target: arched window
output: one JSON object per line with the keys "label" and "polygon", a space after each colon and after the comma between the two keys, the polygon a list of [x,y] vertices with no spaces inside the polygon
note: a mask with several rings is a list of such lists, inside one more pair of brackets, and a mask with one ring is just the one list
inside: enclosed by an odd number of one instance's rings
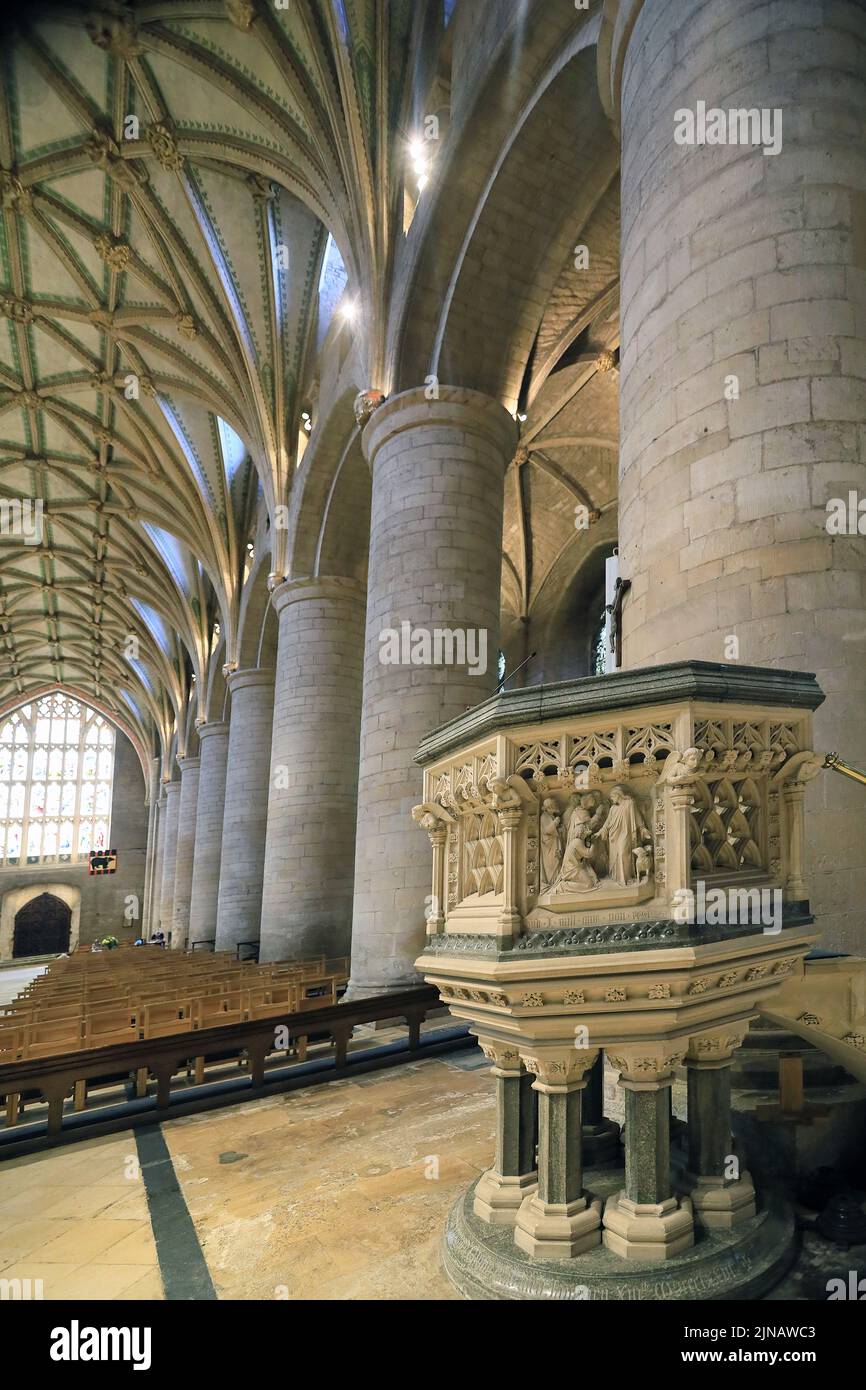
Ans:
{"label": "arched window", "polygon": [[115,729],[102,715],[64,694],[55,693],[18,708],[0,724],[0,865],[75,862],[86,858],[90,850],[108,850],[115,747]]}

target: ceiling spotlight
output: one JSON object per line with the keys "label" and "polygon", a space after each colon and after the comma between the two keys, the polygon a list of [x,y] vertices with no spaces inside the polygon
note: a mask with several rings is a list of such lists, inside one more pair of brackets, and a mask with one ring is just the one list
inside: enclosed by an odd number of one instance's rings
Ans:
{"label": "ceiling spotlight", "polygon": [[527,418],[527,414],[518,412],[517,415],[517,420],[521,423],[525,422]]}
{"label": "ceiling spotlight", "polygon": [[349,323],[353,323],[357,320],[358,314],[358,307],[357,300],[353,299],[344,299],[341,303],[339,309],[340,315],[345,322]]}

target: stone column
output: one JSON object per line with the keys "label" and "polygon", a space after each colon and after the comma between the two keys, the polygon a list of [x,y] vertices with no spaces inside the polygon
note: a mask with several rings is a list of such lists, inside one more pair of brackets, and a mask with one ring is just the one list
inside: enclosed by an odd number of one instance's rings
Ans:
{"label": "stone column", "polygon": [[516,445],[517,424],[498,402],[471,390],[441,386],[439,400],[427,400],[422,387],[391,398],[375,412],[364,431],[363,446],[372,471],[372,505],[358,804],[350,997],[362,997],[417,984],[414,963],[425,941],[424,903],[430,889],[427,845],[414,831],[410,817],[413,806],[421,801],[422,775],[412,759],[425,733],[487,697],[495,689],[498,646],[504,473]]}
{"label": "stone column", "polygon": [[787,872],[784,887],[785,900],[791,902],[801,902],[808,899],[808,893],[804,879],[805,815],[805,784],[796,780],[782,784],[782,791],[787,839]]}
{"label": "stone column", "polygon": [[[615,18],[606,5],[608,65],[602,91],[622,129],[620,565],[631,586],[623,611],[624,665],[637,666],[688,657],[762,664],[812,671],[834,696],[816,715],[817,746],[843,749],[854,764],[866,761],[866,664],[863,639],[866,551],[848,500],[865,494],[861,430],[866,411],[866,12],[860,0],[755,5],[754,1],[620,0]],[[826,776],[813,788],[808,879],[826,943],[857,950],[866,890],[866,824],[857,787]],[[752,144],[750,109],[766,131]]]}
{"label": "stone column", "polygon": [[231,704],[216,932],[216,950],[232,950],[241,941],[259,941],[260,930],[274,690],[274,672],[266,669],[252,668],[233,672],[227,678]]}
{"label": "stone column", "polygon": [[483,1174],[475,1188],[474,1209],[475,1215],[492,1225],[513,1225],[517,1212],[527,1195],[536,1189],[538,1177],[536,1168],[537,1118],[537,1095],[533,1088],[531,1075],[524,1068],[516,1047],[495,1039],[481,1038],[480,1043],[485,1056],[494,1063],[490,1072],[496,1079],[497,1123],[494,1165]]}
{"label": "stone column", "polygon": [[160,922],[163,870],[166,829],[166,809],[167,801],[164,784],[159,783],[159,794],[156,806],[155,831],[155,849],[151,888],[151,897],[149,919],[147,926],[147,935],[149,939],[159,927]]}
{"label": "stone column", "polygon": [[137,928],[138,934],[145,939],[149,934],[154,896],[154,873],[157,855],[158,841],[158,798],[160,787],[160,759],[152,759],[149,765],[148,788],[148,826],[145,862],[144,893]]}
{"label": "stone column", "polygon": [[713,1229],[728,1229],[756,1215],[755,1191],[748,1171],[740,1172],[738,1157],[734,1154],[731,1130],[730,1081],[734,1053],[746,1035],[748,1024],[743,1023],[705,1031],[689,1039],[689,1049],[685,1058],[688,1082],[688,1170],[682,1181],[690,1194],[696,1218],[703,1226]]}
{"label": "stone column", "polygon": [[177,759],[181,772],[181,791],[179,808],[175,860],[175,876],[173,914],[172,947],[176,949],[186,949],[189,931],[189,917],[195,843],[200,764],[199,757],[186,757]]}
{"label": "stone column", "polygon": [[181,781],[171,781],[165,785],[166,804],[163,821],[165,831],[164,838],[160,911],[160,926],[168,941],[173,929],[173,912],[175,873],[175,862],[181,789]]}
{"label": "stone column", "polygon": [[673,1070],[684,1056],[683,1044],[650,1042],[616,1046],[614,1052],[607,1051],[608,1060],[621,1072],[619,1084],[625,1091],[625,1188],[606,1202],[604,1214],[604,1244],[621,1257],[662,1262],[693,1245],[694,1231],[691,1203],[686,1196],[681,1199],[672,1193],[670,1177],[670,1104],[668,1092],[673,1082]]}
{"label": "stone column", "polygon": [[261,923],[261,961],[318,955],[347,955],[350,949],[361,695],[363,669],[365,589],[354,580],[332,577],[287,581],[274,590],[273,601],[279,617],[279,627],[267,817],[266,864]]}
{"label": "stone column", "polygon": [[200,765],[193,868],[189,917],[189,947],[198,941],[215,941],[226,781],[229,728],[228,722],[213,721],[199,727]]}
{"label": "stone column", "polygon": [[538,1190],[524,1199],[515,1221],[515,1243],[528,1254],[541,1259],[570,1258],[601,1244],[601,1202],[583,1191],[581,1128],[582,1093],[588,1073],[598,1054],[596,1050],[577,1051],[572,1043],[539,1049],[535,1055],[520,1054],[524,1065],[536,1078],[532,1088],[538,1092]]}

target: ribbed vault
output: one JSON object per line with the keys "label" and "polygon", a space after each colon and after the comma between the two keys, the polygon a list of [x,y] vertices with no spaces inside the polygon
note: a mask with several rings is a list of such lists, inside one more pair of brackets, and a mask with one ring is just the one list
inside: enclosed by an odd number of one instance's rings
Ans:
{"label": "ribbed vault", "polygon": [[[195,678],[200,714],[211,687],[207,666],[218,647],[227,663],[238,657],[240,600],[258,497],[273,520],[291,496],[299,418],[317,332],[317,291],[328,231],[339,248],[351,285],[365,296],[363,354],[378,355],[395,185],[389,173],[390,133],[397,122],[412,9],[364,0],[294,0],[285,8],[236,0],[188,3],[31,6],[21,20],[4,19],[0,145],[0,503],[4,508],[0,555],[0,702],[52,684],[71,686],[130,717],[166,750]],[[288,569],[284,529],[272,529],[271,564],[278,577]]]}

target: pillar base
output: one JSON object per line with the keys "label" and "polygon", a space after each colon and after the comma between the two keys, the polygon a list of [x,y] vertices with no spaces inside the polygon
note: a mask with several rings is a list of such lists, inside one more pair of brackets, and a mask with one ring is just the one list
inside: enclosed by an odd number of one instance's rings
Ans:
{"label": "pillar base", "polygon": [[424,982],[421,976],[415,974],[405,979],[376,985],[355,984],[350,980],[346,990],[338,1002],[343,1003],[355,1002],[387,995],[402,993],[423,986]]}
{"label": "pillar base", "polygon": [[527,1196],[534,1194],[537,1188],[537,1173],[518,1176],[504,1176],[491,1169],[483,1174],[475,1189],[473,1210],[476,1216],[489,1224],[513,1226],[517,1213]]}
{"label": "pillar base", "polygon": [[744,1170],[739,1180],[726,1182],[723,1178],[696,1176],[687,1172],[681,1175],[680,1184],[689,1195],[697,1223],[708,1229],[728,1230],[754,1217],[756,1213],[756,1195],[750,1174]]}
{"label": "pillar base", "polygon": [[[451,1282],[469,1300],[644,1301],[744,1300],[760,1298],[783,1278],[795,1258],[797,1248],[794,1215],[776,1189],[764,1194],[758,1214],[732,1231],[697,1230],[695,1246],[661,1263],[621,1259],[601,1243],[575,1259],[537,1259],[517,1247],[511,1228],[485,1223],[473,1211],[475,1187],[471,1186],[458,1200],[447,1218],[443,1246],[444,1265]],[[622,1186],[622,1169],[617,1172],[593,1170],[586,1180],[597,1197],[615,1196]]]}
{"label": "pillar base", "polygon": [[555,1205],[544,1203],[536,1193],[526,1197],[516,1216],[514,1235],[515,1245],[533,1258],[552,1259],[570,1259],[601,1244],[601,1201],[586,1194],[569,1204]]}
{"label": "pillar base", "polygon": [[629,1199],[622,1190],[607,1200],[604,1212],[604,1245],[620,1258],[659,1262],[671,1259],[694,1245],[694,1225],[691,1200],[687,1197],[680,1199],[672,1197],[658,1204],[636,1204]]}

